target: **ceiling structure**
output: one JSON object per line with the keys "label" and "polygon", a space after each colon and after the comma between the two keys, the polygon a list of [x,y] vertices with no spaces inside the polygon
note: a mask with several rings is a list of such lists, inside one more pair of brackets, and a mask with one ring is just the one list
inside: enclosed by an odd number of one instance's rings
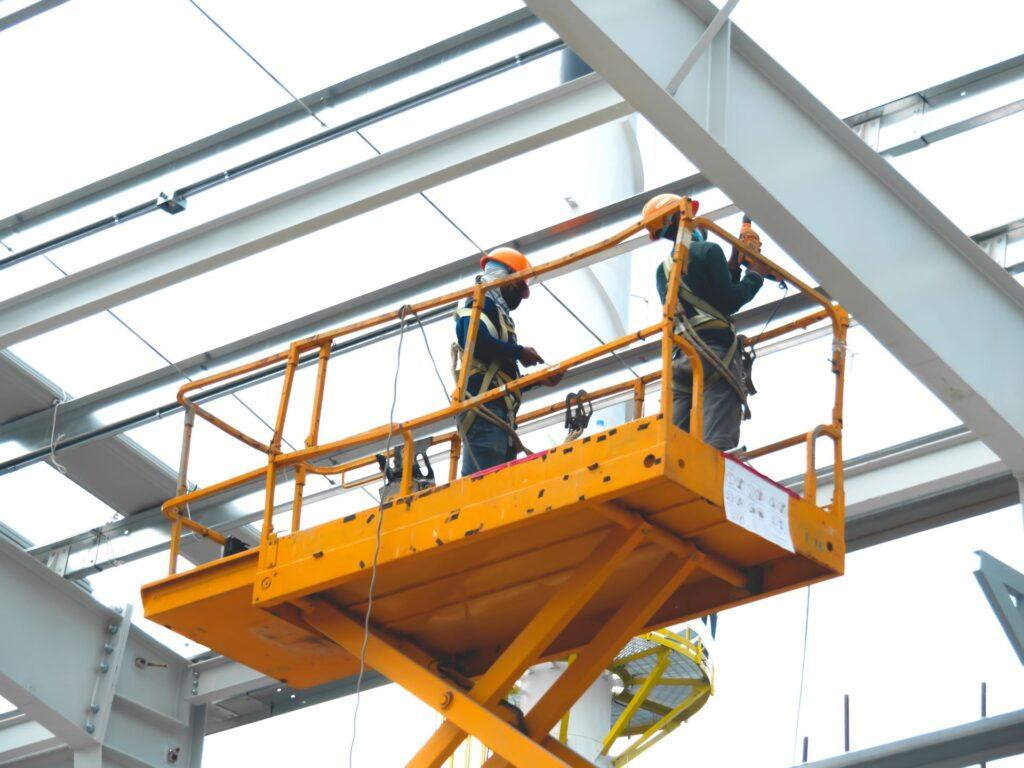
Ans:
{"label": "ceiling structure", "polygon": [[[505,240],[530,252],[561,246],[634,217],[643,200],[657,190],[725,195],[719,218],[750,210],[778,244],[837,298],[964,422],[847,460],[848,540],[852,550],[1016,503],[1024,464],[1024,415],[1012,388],[1024,359],[999,358],[1005,369],[978,363],[982,350],[936,312],[964,298],[1011,342],[1024,331],[1024,292],[1015,278],[1024,268],[1024,221],[1018,219],[968,238],[882,159],[908,155],[1020,112],[1024,98],[963,114],[962,102],[1024,80],[1024,57],[1008,60],[851,116],[842,125],[734,24],[725,23],[674,97],[663,88],[684,60],[673,53],[697,46],[717,9],[700,0],[643,0],[672,46],[654,46],[615,2],[532,0],[527,6],[304,97],[196,141],[0,219],[0,240],[10,249],[0,268],[25,267],[142,217],[165,217],[177,228],[0,300],[0,473],[11,474],[48,464],[112,511],[112,519],[41,543],[5,526],[0,561],[6,581],[22,588],[5,595],[4,613],[30,632],[0,641],[3,658],[28,658],[37,648],[68,659],[82,703],[0,668],[0,692],[19,708],[0,719],[0,764],[79,765],[102,743],[104,764],[167,764],[166,740],[180,744],[182,763],[198,765],[203,734],[350,692],[349,680],[292,700],[292,692],[216,654],[187,659],[131,626],[130,609],[118,615],[87,595],[88,577],[167,550],[167,530],[158,507],[175,489],[175,472],[129,433],[179,412],[167,394],[187,378],[234,364],[321,328],[397,305],[471,276],[478,257],[465,243],[463,255],[329,306],[270,325],[254,317],[245,336],[68,398],[75,382],[51,381],[8,348],[157,292],[638,111],[685,156],[699,160],[699,171],[645,192]],[[294,149],[286,141],[243,173],[217,175],[227,190],[240,178],[406,112],[559,54],[567,44],[597,70],[425,136],[193,223],[192,216],[210,182],[176,185],[131,215],[96,219],[96,213],[193,168],[198,179],[224,152],[244,150],[309,117],[306,108],[330,108],[498,46],[546,30],[543,41],[516,52],[496,51],[492,60],[344,123]],[[758,159],[784,144],[797,123],[807,161],[854,180],[826,200]],[[892,276],[879,266],[893,248],[954,273],[949,299],[924,301],[894,290]],[[204,524],[246,539],[260,511],[242,496],[192,511]],[[851,240],[848,217],[824,215],[866,203],[871,211],[886,211],[879,240]],[[750,309],[740,322],[748,328],[802,309],[795,300],[785,299]],[[749,98],[761,100],[761,145],[732,111]],[[31,609],[58,600],[67,605],[67,628],[51,627]],[[183,553],[196,564],[219,555],[208,542],[190,539]],[[342,356],[390,337],[385,333],[333,352]],[[96,720],[60,705],[91,706],[102,700]],[[650,349],[630,350],[631,365],[654,359]],[[165,199],[184,201],[184,211],[171,213]],[[823,468],[819,486],[826,493],[830,470]],[[906,139],[907,120],[923,128]],[[238,387],[217,399],[246,393]]]}

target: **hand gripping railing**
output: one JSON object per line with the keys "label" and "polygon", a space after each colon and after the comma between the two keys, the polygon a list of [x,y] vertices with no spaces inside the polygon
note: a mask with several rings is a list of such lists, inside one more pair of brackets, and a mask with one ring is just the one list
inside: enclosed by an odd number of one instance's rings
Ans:
{"label": "hand gripping railing", "polygon": [[[185,410],[185,423],[176,496],[163,504],[162,510],[171,522],[170,573],[175,573],[183,528],[223,544],[226,538],[216,530],[190,519],[190,504],[263,480],[265,491],[261,546],[261,562],[273,534],[277,474],[291,468],[296,476],[290,530],[298,531],[307,474],[340,475],[343,488],[364,485],[381,477],[375,473],[349,482],[347,474],[376,463],[370,447],[394,435],[402,440],[404,457],[399,494],[408,496],[413,490],[414,435],[507,395],[541,383],[550,377],[653,336],[661,335],[661,369],[591,393],[585,399],[594,402],[632,392],[635,418],[643,417],[646,387],[661,380],[661,413],[667,421],[672,417],[672,358],[677,347],[688,357],[694,374],[690,424],[692,434],[703,435],[703,362],[693,342],[676,329],[679,283],[686,270],[691,232],[698,227],[709,229],[738,248],[750,260],[762,263],[823,306],[819,311],[746,340],[749,347],[829,318],[834,336],[832,368],[836,381],[831,423],[745,454],[749,459],[806,442],[808,461],[804,496],[815,502],[814,442],[821,435],[833,439],[835,458],[833,509],[842,512],[841,414],[847,316],[843,309],[705,218],[694,219],[689,198],[654,211],[649,220],[678,210],[681,216],[661,321],[472,397],[464,398],[470,362],[475,348],[484,293],[504,285],[579,268],[644,229],[648,220],[639,221],[597,244],[505,278],[473,286],[293,342],[287,350],[184,385],[176,397]],[[337,339],[394,321],[405,324],[409,317],[472,297],[472,311],[458,379],[449,406],[404,422],[385,424],[343,439],[321,443],[319,431],[332,346]],[[190,393],[278,365],[285,363],[277,415],[270,441],[266,444],[208,412],[188,397]],[[266,465],[210,486],[189,491],[187,477],[193,425],[197,416],[268,457]],[[309,430],[303,448],[283,453],[281,447],[295,375],[301,361],[315,352],[317,371]],[[430,436],[431,445],[449,444],[449,482],[455,479],[461,445],[457,430]],[[564,400],[518,417],[521,426],[564,409]],[[367,449],[358,458],[328,466],[317,464],[339,453]]]}

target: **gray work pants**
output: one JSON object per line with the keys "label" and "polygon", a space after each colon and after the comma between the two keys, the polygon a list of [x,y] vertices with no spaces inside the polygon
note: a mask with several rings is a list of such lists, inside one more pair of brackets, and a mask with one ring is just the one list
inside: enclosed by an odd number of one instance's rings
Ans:
{"label": "gray work pants", "polygon": [[[710,363],[703,361],[705,385],[703,397],[703,441],[721,451],[731,450],[739,444],[742,407],[740,400],[731,386],[720,375],[715,377],[715,370]],[[673,424],[689,432],[690,412],[692,401],[692,370],[689,358],[677,349],[677,357],[673,361]],[[742,369],[740,352],[737,348],[729,367],[737,380],[742,380]],[[707,346],[723,359],[728,350],[728,345],[707,342]],[[707,383],[714,376],[714,382]]]}

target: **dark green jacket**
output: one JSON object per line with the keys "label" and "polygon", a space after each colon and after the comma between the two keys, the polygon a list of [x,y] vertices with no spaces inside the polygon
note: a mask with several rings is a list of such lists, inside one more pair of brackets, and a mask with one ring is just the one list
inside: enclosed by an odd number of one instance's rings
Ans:
{"label": "dark green jacket", "polygon": [[[688,269],[684,278],[687,285],[692,292],[730,318],[741,307],[754,297],[763,284],[763,277],[747,269],[741,279],[738,274],[731,272],[724,253],[718,244],[707,242],[692,242],[689,250]],[[708,342],[729,345],[734,336],[727,328],[700,330],[698,334]],[[667,280],[660,265],[655,276],[660,299],[664,304],[667,288]],[[687,316],[692,317],[696,310],[684,303]]]}

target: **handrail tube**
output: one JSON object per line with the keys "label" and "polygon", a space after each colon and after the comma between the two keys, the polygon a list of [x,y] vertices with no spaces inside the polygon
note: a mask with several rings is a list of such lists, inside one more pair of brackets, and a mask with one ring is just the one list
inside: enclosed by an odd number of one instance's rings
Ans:
{"label": "handrail tube", "polygon": [[[328,340],[367,329],[389,321],[401,320],[401,312],[416,314],[447,304],[470,298],[478,287],[474,285],[430,299],[345,325],[293,342],[291,346],[296,346],[303,350],[311,349]],[[595,245],[576,251],[566,256],[487,283],[488,290],[532,279],[567,265],[577,263],[619,242],[642,229],[641,224],[634,224]],[[185,397],[187,393],[263,367],[286,359],[289,352],[285,351],[187,383],[178,391],[178,402],[187,406]]]}
{"label": "handrail tube", "polygon": [[[326,341],[332,341],[339,336],[364,330],[392,320],[402,320],[408,313],[416,314],[456,301],[482,294],[482,286],[475,284],[471,287],[459,290],[412,305],[405,305],[398,309],[308,337],[292,343],[289,352],[284,352],[225,371],[187,383],[178,390],[177,401],[186,408],[191,402],[186,397],[187,393],[236,376],[253,372],[264,366],[279,362],[291,354],[291,348],[301,352],[319,346]],[[579,263],[592,256],[624,240],[642,228],[642,223],[636,223],[596,244],[579,250],[563,257],[487,283],[488,290],[528,280],[566,266]],[[473,321],[470,326],[470,335],[475,339],[473,332],[478,323]],[[474,319],[478,319],[479,310],[475,308]],[[461,396],[461,387],[465,386],[464,380],[457,390]],[[480,301],[475,301],[474,308],[479,307]],[[467,338],[467,352],[469,349],[469,338]],[[464,364],[468,358],[463,354]]]}
{"label": "handrail tube", "polygon": [[[314,460],[343,449],[356,447],[387,436],[389,429],[394,433],[407,429],[415,430],[500,398],[512,391],[524,389],[572,366],[601,356],[609,352],[660,332],[663,328],[658,324],[627,335],[534,373],[529,374],[501,387],[489,390],[476,396],[410,421],[390,425],[385,424],[342,440],[275,455],[275,465],[282,468],[302,462]],[[259,468],[213,485],[167,501],[161,506],[164,510],[186,501],[194,501],[251,481],[263,475],[265,468]]]}
{"label": "handrail tube", "polygon": [[743,345],[751,347],[769,340],[771,340],[796,330],[802,330],[815,323],[821,320],[829,318],[829,313],[823,309],[772,329],[763,332],[753,337],[746,337]]}
{"label": "handrail tube", "polygon": [[[470,397],[464,397],[477,338],[484,292],[556,272],[583,267],[587,259],[626,240],[649,223],[645,218],[597,243],[562,257],[486,283],[481,283],[294,341],[286,351],[181,386],[177,399],[193,417],[200,416],[248,444],[269,449],[267,466],[187,494],[183,488],[162,506],[163,513],[175,520],[172,539],[180,538],[182,524],[195,529],[176,514],[180,505],[265,477],[265,498],[260,558],[261,568],[272,564],[271,543],[277,473],[296,466],[294,499],[292,505],[292,532],[299,529],[306,474],[340,474],[346,488],[345,472],[373,464],[371,456],[362,456],[331,468],[316,466],[313,462],[335,453],[357,449],[395,434],[402,436],[404,455],[400,485],[401,496],[410,496],[413,486],[415,432],[541,383],[558,374],[654,335],[661,335],[661,370],[603,388],[585,398],[588,402],[632,389],[636,416],[641,418],[647,383],[661,379],[661,413],[668,423],[672,416],[673,361],[678,346],[688,357],[692,368],[691,434],[703,436],[703,361],[693,341],[675,328],[679,311],[679,287],[688,262],[691,231],[704,226],[732,244],[748,258],[765,265],[819,303],[823,309],[745,340],[748,347],[829,318],[833,332],[832,370],[836,377],[831,423],[741,455],[747,460],[806,442],[808,467],[804,495],[814,501],[815,440],[825,434],[833,440],[838,481],[832,507],[841,509],[841,433],[846,331],[850,316],[838,305],[705,218],[693,219],[691,200],[685,198],[674,204],[681,218],[673,250],[668,285],[661,321]],[[449,406],[403,422],[385,424],[339,440],[318,445],[326,369],[335,339],[397,319],[402,333],[410,316],[472,297],[473,307],[456,385]],[[201,409],[187,394],[250,374],[286,361],[279,407],[270,445],[265,446]],[[318,373],[309,433],[304,448],[283,454],[280,449],[296,369],[307,351],[318,348]],[[699,552],[692,543],[659,528],[641,516],[660,543],[674,551]],[[453,480],[461,443],[457,430],[430,436],[430,445],[449,442],[452,465],[449,480]],[[737,586],[746,587],[746,576],[739,570],[711,558],[709,571]],[[560,402],[523,415],[520,424],[564,409]],[[380,475],[372,474],[351,484],[364,485]],[[646,219],[664,215],[667,209],[660,209]]]}
{"label": "handrail tube", "polygon": [[[451,406],[417,418],[391,425],[394,431],[421,428],[506,396],[511,392],[518,391],[539,383],[557,373],[562,373],[574,365],[591,360],[630,344],[637,340],[651,336],[662,330],[660,324],[633,333],[530,374],[462,401],[456,406]],[[364,444],[387,434],[390,425],[383,425],[348,438],[310,448],[278,455],[279,463],[283,466],[289,466],[301,461],[319,458],[335,451]]]}

